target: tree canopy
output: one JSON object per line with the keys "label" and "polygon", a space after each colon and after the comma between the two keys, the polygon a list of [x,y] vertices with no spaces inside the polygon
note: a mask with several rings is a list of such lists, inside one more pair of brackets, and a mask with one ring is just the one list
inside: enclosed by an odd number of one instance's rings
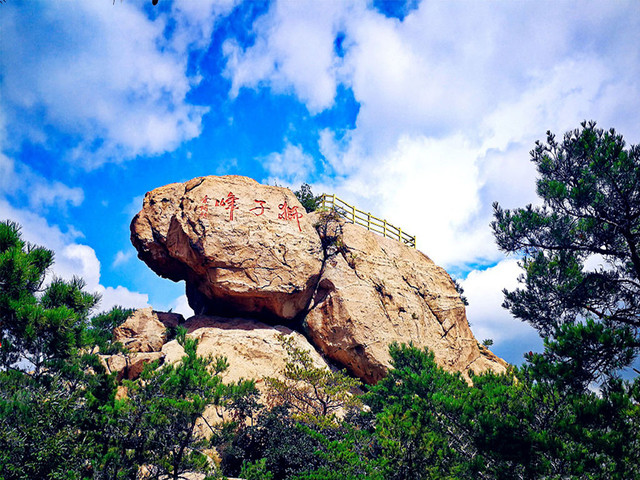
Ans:
{"label": "tree canopy", "polygon": [[561,141],[548,131],[546,142],[537,142],[530,156],[538,169],[537,191],[543,205],[506,210],[495,204],[492,226],[498,246],[505,252],[521,255],[524,273],[521,278],[522,288],[506,293],[504,305],[514,316],[530,323],[549,341],[545,359],[576,388],[587,388],[590,382],[601,381],[616,375],[622,367],[629,366],[640,350],[640,146],[627,147],[622,137],[612,129],[607,131],[597,128],[595,122],[584,122],[580,128],[567,133]]}

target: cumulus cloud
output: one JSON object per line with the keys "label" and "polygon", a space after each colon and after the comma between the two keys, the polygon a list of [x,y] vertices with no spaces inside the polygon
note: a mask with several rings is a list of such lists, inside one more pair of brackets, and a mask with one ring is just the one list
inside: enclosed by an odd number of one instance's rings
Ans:
{"label": "cumulus cloud", "polygon": [[491,338],[494,342],[492,349],[506,357],[508,361],[517,363],[522,360],[522,354],[531,349],[539,349],[542,343],[537,331],[527,324],[512,317],[510,313],[501,307],[503,300],[502,289],[514,290],[518,285],[517,278],[522,272],[515,259],[507,259],[488,269],[472,271],[461,283],[469,303],[467,310],[467,316],[474,334],[479,341]]}
{"label": "cumulus cloud", "polygon": [[124,264],[130,260],[133,256],[133,250],[128,250],[125,252],[121,250],[117,252],[113,262],[112,265],[114,268]]}
{"label": "cumulus cloud", "polygon": [[[208,108],[190,104],[186,98],[188,91],[201,80],[198,74],[187,74],[188,52],[209,46],[216,17],[229,13],[235,4],[231,1],[181,2],[172,3],[172,26],[164,14],[151,20],[130,1],[114,6],[107,2],[82,2],[70,9],[68,4],[53,2],[31,2],[20,7],[8,5],[3,11],[3,34],[8,38],[20,38],[19,42],[0,45],[0,68],[3,86],[3,102],[8,125],[33,142],[46,144],[53,141],[47,132],[51,129],[63,133],[71,146],[69,158],[90,169],[108,161],[119,161],[139,155],[153,155],[172,150],[183,142],[199,135],[202,129],[202,118]],[[24,138],[13,138],[16,146]]]}
{"label": "cumulus cloud", "polygon": [[105,286],[100,283],[100,274],[101,264],[97,257],[94,249],[77,242],[82,235],[71,228],[66,231],[61,230],[58,226],[49,224],[45,218],[31,211],[12,207],[5,199],[0,199],[0,220],[10,219],[16,222],[21,226],[23,239],[35,245],[43,246],[53,251],[55,263],[48,277],[50,281],[53,275],[68,280],[76,276],[81,277],[86,283],[85,291],[98,293],[102,296],[102,300],[98,307],[98,311],[105,311],[116,305],[138,308],[148,306],[148,295],[131,291],[122,286]]}
{"label": "cumulus cloud", "polygon": [[204,50],[209,44],[217,20],[229,14],[239,2],[239,0],[200,0],[196,2],[189,0],[175,0],[171,6],[171,17],[176,21],[176,28],[171,37],[171,46],[177,52],[185,52],[189,50]]}
{"label": "cumulus cloud", "polygon": [[307,106],[311,112],[316,113],[329,107],[333,102],[341,66],[340,58],[334,54],[334,40],[339,32],[345,15],[354,9],[350,2],[343,2],[338,9],[334,3],[300,1],[302,2],[275,2],[269,12],[255,23],[254,28],[258,40],[250,47],[244,50],[234,39],[226,40],[223,50],[227,58],[226,74],[232,83],[231,94],[234,98],[241,88],[256,88],[262,86],[268,86],[278,93],[295,93]]}
{"label": "cumulus cloud", "polygon": [[184,317],[186,319],[194,315],[194,312],[189,305],[186,295],[181,295],[180,297],[176,298],[172,304],[170,305],[170,309],[174,312],[182,314]]}
{"label": "cumulus cloud", "polygon": [[136,292],[133,292],[122,286],[112,287],[106,287],[99,285],[95,291],[101,295],[101,301],[98,308],[99,311],[107,311],[115,306],[119,306],[127,308],[132,308],[136,309],[150,307],[148,295]]}
{"label": "cumulus cloud", "polygon": [[70,205],[77,206],[81,205],[84,199],[84,190],[79,187],[70,187],[58,181],[51,181],[37,174],[29,167],[0,152],[0,194],[7,196],[24,196],[30,208],[35,211],[41,212],[53,207],[64,210]]}
{"label": "cumulus cloud", "polygon": [[283,151],[278,153],[276,152],[272,153],[263,159],[262,165],[268,173],[269,177],[263,181],[267,183],[272,183],[283,184],[292,188],[296,188],[307,179],[314,169],[314,162],[313,157],[305,153],[301,146],[287,143]]}

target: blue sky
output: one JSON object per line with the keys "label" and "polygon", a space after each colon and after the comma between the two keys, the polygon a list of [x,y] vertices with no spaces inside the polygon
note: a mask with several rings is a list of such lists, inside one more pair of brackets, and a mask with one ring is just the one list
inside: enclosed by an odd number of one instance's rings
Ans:
{"label": "blue sky", "polygon": [[536,333],[501,309],[502,289],[516,287],[517,261],[497,252],[489,227],[493,200],[511,208],[535,201],[535,173],[527,154],[548,129],[560,135],[588,118],[605,128],[615,127],[631,143],[640,143],[640,6],[639,2],[377,1],[320,1],[242,2],[235,0],[160,0],[155,8],[149,0],[9,1],[0,6],[0,215],[20,222],[26,239],[55,250],[58,276],[83,275],[90,289],[102,293],[104,310],[115,304],[188,312],[183,286],[157,277],[137,258],[129,240],[129,224],[149,189],[203,175],[240,174],[262,182],[297,187],[307,181],[317,193],[329,191],[416,234],[420,249],[462,281],[470,302],[468,317],[478,339],[493,338],[495,352],[518,364],[523,352],[540,347]]}

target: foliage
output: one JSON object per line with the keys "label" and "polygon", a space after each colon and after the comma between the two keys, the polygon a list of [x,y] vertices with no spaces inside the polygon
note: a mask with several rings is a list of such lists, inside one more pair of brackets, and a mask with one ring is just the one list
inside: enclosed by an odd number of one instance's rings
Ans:
{"label": "foliage", "polygon": [[303,183],[300,188],[300,189],[294,192],[295,195],[305,209],[307,213],[317,210],[320,204],[321,196],[314,196],[310,185],[306,183]]}
{"label": "foliage", "polygon": [[382,480],[383,478],[379,463],[375,457],[375,439],[371,433],[344,422],[339,431],[334,433],[334,439],[329,438],[321,432],[316,432],[307,427],[300,427],[307,430],[309,434],[318,440],[321,448],[314,453],[322,460],[320,465],[314,469],[309,468],[305,471],[292,476],[291,478],[297,480]]}
{"label": "foliage", "polygon": [[46,270],[53,264],[53,253],[47,249],[31,245],[22,240],[19,226],[15,222],[0,222],[0,379],[0,477],[8,479],[19,478],[81,478],[91,472],[88,459],[93,451],[93,437],[98,429],[93,416],[97,403],[108,401],[114,390],[113,380],[107,376],[95,356],[83,354],[87,316],[100,297],[83,292],[84,282],[76,277],[70,283],[54,277],[45,287]]}
{"label": "foliage", "polygon": [[459,398],[466,385],[459,376],[447,374],[437,367],[432,354],[404,346],[392,345],[390,349],[393,367],[385,378],[378,382],[365,397],[365,401],[377,418],[375,433],[381,448],[383,470],[385,479],[451,478],[458,470],[457,452],[448,442],[449,431],[452,438],[456,438],[458,428],[450,418],[443,402]]}
{"label": "foliage", "polygon": [[[60,374],[53,375],[44,382],[18,371],[0,372],[0,478],[7,479],[62,478],[82,478],[91,476],[91,465],[88,460],[94,451],[95,445],[93,441],[96,429],[89,416],[92,406],[88,401],[93,395],[74,386]],[[95,377],[92,382],[88,381],[83,387],[94,392],[100,392]]]}
{"label": "foliage", "polygon": [[222,467],[226,475],[235,476],[239,474],[242,464],[246,462],[253,463],[265,459],[264,468],[273,475],[274,480],[280,480],[288,478],[294,474],[319,467],[322,461],[315,452],[320,449],[320,442],[305,430],[301,429],[298,422],[292,418],[287,408],[283,406],[277,406],[272,409],[263,410],[257,417],[254,423],[239,430],[232,442],[222,453]]}
{"label": "foliage", "polygon": [[243,462],[240,472],[239,476],[245,480],[273,480],[273,474],[266,469],[266,460],[267,459],[263,458],[254,462]]}
{"label": "foliage", "polygon": [[203,452],[211,446],[207,435],[199,434],[196,427],[202,421],[205,408],[210,405],[221,406],[225,404],[230,387],[222,383],[220,375],[228,366],[224,358],[201,357],[196,354],[197,340],[185,337],[184,331],[178,334],[178,340],[184,348],[185,354],[181,361],[158,368],[154,365],[146,365],[139,381],[126,381],[127,397],[103,408],[107,421],[106,437],[109,448],[99,468],[102,478],[110,478],[118,472],[126,471],[135,472],[140,465],[146,465],[150,478],[166,477],[176,479],[183,473],[189,471],[212,472],[214,467],[209,456]]}
{"label": "foliage", "polygon": [[108,312],[104,312],[91,318],[90,323],[86,332],[86,344],[98,346],[101,354],[114,354],[124,351],[123,345],[113,341],[113,330],[124,322],[135,310],[129,309],[119,306],[115,306]]}
{"label": "foliage", "polygon": [[74,278],[69,282],[56,278],[43,288],[46,272],[53,262],[53,253],[45,248],[33,246],[22,240],[19,226],[11,221],[0,222],[0,343],[0,369],[14,369],[19,362],[32,368],[35,376],[39,376],[56,362],[67,359],[75,354],[82,343],[84,324],[89,312],[99,302],[99,296],[83,292],[84,283],[80,278]]}
{"label": "foliage", "polygon": [[505,252],[523,254],[523,288],[505,294],[505,305],[514,316],[530,323],[548,340],[544,361],[558,364],[557,374],[562,374],[571,388],[587,389],[590,383],[614,377],[621,368],[629,365],[640,350],[640,146],[626,147],[623,138],[612,129],[608,131],[596,128],[595,122],[584,122],[580,129],[568,132],[560,142],[548,131],[546,143],[538,142],[530,155],[538,170],[537,192],[543,201],[543,206],[505,210],[495,203],[492,227],[499,246]]}
{"label": "foliage", "polygon": [[268,389],[268,399],[274,405],[285,405],[296,413],[297,417],[306,421],[317,422],[321,423],[334,420],[336,413],[347,408],[360,406],[360,399],[351,392],[361,385],[360,381],[349,376],[343,371],[333,371],[326,367],[316,367],[309,351],[296,346],[292,336],[278,335],[278,339],[288,355],[288,359],[280,377],[268,377],[264,379]]}
{"label": "foliage", "polygon": [[[294,478],[298,475],[309,474],[311,478],[322,478],[331,469],[333,476],[323,478],[353,478],[346,476],[335,476],[338,471],[345,473],[348,464],[341,461],[348,459],[342,443],[338,441],[341,434],[338,414],[362,405],[359,397],[352,394],[352,390],[360,386],[360,382],[341,371],[333,371],[325,367],[317,367],[308,351],[296,345],[292,336],[279,335],[278,339],[289,357],[279,377],[264,378],[267,389],[267,398],[272,407],[262,411],[253,424],[241,428],[223,452],[223,465],[225,473],[238,476],[241,468],[253,472],[258,468],[272,475],[274,479]],[[342,470],[335,468],[339,463]]]}
{"label": "foliage", "polygon": [[385,479],[396,478],[418,479],[439,478],[525,479],[532,478],[640,478],[638,459],[640,452],[640,412],[638,390],[629,390],[622,382],[610,383],[600,396],[592,392],[566,394],[555,382],[533,382],[531,369],[526,368],[501,375],[487,374],[472,377],[473,385],[468,384],[458,375],[445,372],[435,364],[432,353],[409,347],[395,345],[390,348],[394,368],[365,397],[377,419],[375,434],[382,449],[381,460]]}
{"label": "foliage", "polygon": [[459,295],[462,302],[465,306],[469,305],[467,297],[464,294],[464,290],[458,279],[452,278],[453,283],[456,290]]}
{"label": "foliage", "polygon": [[17,223],[0,222],[0,432],[0,478],[7,479],[136,479],[145,467],[147,478],[177,478],[186,470],[216,473],[204,450],[209,444],[208,437],[196,434],[195,426],[207,405],[227,406],[235,422],[242,422],[245,414],[250,411],[257,395],[253,382],[242,381],[229,385],[223,384],[219,373],[226,368],[226,360],[196,356],[197,341],[185,337],[185,330],[178,332],[179,341],[185,349],[185,357],[175,365],[147,364],[139,382],[125,382],[126,396],[118,395],[114,375],[108,375],[96,355],[89,353],[99,346],[101,352],[119,352],[123,346],[112,343],[112,330],[126,318],[130,311],[119,307],[89,319],[90,312],[100,297],[83,291],[84,282],[76,277],[69,282],[54,278],[45,286],[46,271],[53,264],[53,253],[43,248],[30,245],[23,241]]}

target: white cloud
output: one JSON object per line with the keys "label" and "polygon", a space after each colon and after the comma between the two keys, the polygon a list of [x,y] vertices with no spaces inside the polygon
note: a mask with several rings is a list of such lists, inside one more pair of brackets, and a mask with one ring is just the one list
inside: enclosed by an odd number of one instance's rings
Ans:
{"label": "white cloud", "polygon": [[0,220],[9,219],[16,222],[21,226],[22,238],[35,245],[46,247],[54,252],[54,264],[48,278],[54,275],[69,280],[75,276],[81,277],[86,283],[85,291],[98,293],[102,295],[102,300],[98,307],[99,311],[107,310],[116,305],[138,308],[148,306],[148,295],[130,291],[122,286],[113,287],[100,284],[100,273],[101,265],[93,248],[76,242],[82,236],[73,229],[63,232],[58,226],[49,224],[47,220],[37,214],[27,210],[14,208],[4,199],[0,199]]}
{"label": "white cloud", "polygon": [[[16,40],[0,44],[0,71],[2,75],[4,108],[8,123],[19,128],[31,141],[48,144],[47,129],[52,127],[66,134],[74,146],[70,157],[87,168],[95,167],[106,161],[119,161],[139,155],[155,155],[174,149],[183,142],[199,135],[207,108],[188,104],[186,94],[200,79],[199,74],[187,75],[187,61],[189,50],[208,47],[217,16],[229,13],[235,2],[181,2],[172,4],[173,28],[166,31],[168,20],[164,14],[152,21],[131,1],[114,6],[109,2],[82,2],[72,8],[64,2],[36,2],[19,7],[8,6],[3,11],[3,38]],[[13,138],[16,146],[23,138]],[[172,32],[172,36],[165,38],[165,32]]]}
{"label": "white cloud", "polygon": [[341,60],[334,55],[334,40],[346,15],[353,12],[354,8],[350,2],[337,3],[304,1],[290,2],[274,2],[270,11],[255,23],[254,29],[257,36],[256,43],[244,51],[233,39],[225,42],[223,50],[227,58],[226,74],[232,81],[231,96],[235,97],[241,88],[256,88],[266,84],[278,93],[294,92],[307,106],[311,112],[316,113],[332,105],[336,93],[337,79],[341,66]]}
{"label": "white cloud", "polygon": [[13,183],[15,178],[15,168],[13,159],[7,156],[0,152],[0,192],[6,192],[14,189]]}
{"label": "white cloud", "polygon": [[84,193],[82,189],[78,187],[69,187],[57,181],[52,182],[42,182],[35,188],[31,184],[29,199],[31,207],[38,209],[55,205],[62,206],[69,204],[76,206],[81,205],[84,199]]}
{"label": "white cloud", "polygon": [[506,344],[527,339],[538,340],[538,334],[532,327],[525,323],[512,317],[509,312],[501,307],[503,300],[502,289],[514,290],[518,285],[517,279],[521,272],[516,260],[512,259],[506,259],[493,267],[482,271],[472,271],[461,283],[469,303],[467,314],[474,335],[480,340],[487,338],[493,339],[496,347]]}
{"label": "white cloud", "polygon": [[141,211],[143,205],[144,195],[139,195],[131,199],[131,200],[124,209],[123,212],[132,218]]}
{"label": "white cloud", "polygon": [[312,157],[304,152],[301,146],[287,143],[282,153],[272,153],[265,158],[262,163],[269,176],[269,177],[263,181],[270,184],[275,182],[282,186],[282,184],[296,189],[301,183],[305,182],[314,169],[314,162]]}
{"label": "white cloud", "polygon": [[385,218],[409,233],[417,236],[419,246],[439,264],[452,264],[464,259],[495,256],[495,249],[491,240],[483,231],[476,228],[472,220],[479,210],[477,152],[462,135],[440,140],[420,136],[401,138],[396,147],[377,158],[373,158],[359,170],[338,186],[339,194],[355,201],[360,207]]}
{"label": "white cloud", "polygon": [[178,52],[185,52],[189,49],[204,49],[209,45],[216,21],[221,17],[228,15],[239,2],[239,0],[201,0],[197,1],[187,0],[175,0],[171,6],[171,16],[176,22],[176,31],[173,33],[171,42],[172,48]]}
{"label": "white cloud", "polygon": [[134,251],[130,249],[126,251],[127,252],[121,250],[117,252],[111,267],[117,267],[129,261],[133,256]]}
{"label": "white cloud", "polygon": [[84,191],[78,187],[70,187],[58,181],[51,181],[35,173],[26,165],[15,162],[15,160],[0,152],[0,193],[5,196],[18,194],[26,196],[30,209],[41,212],[53,207],[64,210],[68,205],[77,206],[81,205],[84,199]]}
{"label": "white cloud", "polygon": [[182,314],[184,317],[186,319],[194,315],[194,312],[189,305],[186,295],[182,295],[173,301],[175,302],[170,305],[170,309],[174,312]]}
{"label": "white cloud", "polygon": [[133,292],[122,286],[112,287],[104,287],[100,284],[95,291],[101,295],[101,301],[98,308],[99,311],[107,311],[116,306],[121,306],[127,308],[134,308],[136,309],[150,307],[148,294],[142,294],[137,292]]}

